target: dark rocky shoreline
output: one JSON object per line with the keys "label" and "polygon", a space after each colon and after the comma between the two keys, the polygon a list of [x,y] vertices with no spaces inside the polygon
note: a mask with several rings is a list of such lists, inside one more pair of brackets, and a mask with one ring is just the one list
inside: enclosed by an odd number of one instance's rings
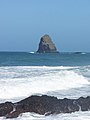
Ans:
{"label": "dark rocky shoreline", "polygon": [[33,112],[43,115],[57,114],[64,113],[70,113],[81,110],[82,111],[89,111],[90,109],[90,96],[86,97],[87,98],[81,97],[78,99],[68,99],[66,98],[62,99],[58,99],[55,97],[48,96],[46,95],[39,96],[33,95],[35,96],[31,96],[16,103],[7,102],[3,103],[0,104],[0,116],[5,116],[7,118],[14,118],[18,117],[21,113],[29,112]]}

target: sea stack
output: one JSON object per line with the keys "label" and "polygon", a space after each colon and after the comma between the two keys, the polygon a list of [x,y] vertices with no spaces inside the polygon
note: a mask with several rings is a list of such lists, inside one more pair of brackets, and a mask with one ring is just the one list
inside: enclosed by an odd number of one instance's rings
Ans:
{"label": "sea stack", "polygon": [[40,53],[57,53],[57,50],[55,45],[52,41],[52,40],[49,35],[45,34],[47,35],[42,36],[40,40],[39,46],[37,52]]}

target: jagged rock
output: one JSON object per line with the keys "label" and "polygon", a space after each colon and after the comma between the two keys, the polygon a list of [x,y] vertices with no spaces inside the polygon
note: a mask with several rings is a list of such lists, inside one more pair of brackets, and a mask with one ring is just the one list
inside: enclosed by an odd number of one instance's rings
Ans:
{"label": "jagged rock", "polygon": [[13,103],[9,102],[5,102],[7,103],[1,103],[0,106],[0,116],[6,116],[4,115],[11,113],[9,112],[13,111]]}
{"label": "jagged rock", "polygon": [[80,99],[66,99],[68,98],[60,99],[55,98],[57,97],[46,96],[48,95],[44,95],[40,96],[31,96],[25,99],[13,104],[13,103],[8,102],[0,104],[0,116],[6,116],[6,118],[14,118],[18,117],[21,113],[29,112],[33,112],[43,115],[57,114],[64,113],[70,113],[81,110],[82,111],[86,111],[90,110],[90,98],[89,96],[85,98],[83,97],[78,98]]}
{"label": "jagged rock", "polygon": [[57,50],[55,45],[52,41],[52,40],[49,35],[45,35],[41,37],[38,50],[36,51],[39,53],[57,53]]}

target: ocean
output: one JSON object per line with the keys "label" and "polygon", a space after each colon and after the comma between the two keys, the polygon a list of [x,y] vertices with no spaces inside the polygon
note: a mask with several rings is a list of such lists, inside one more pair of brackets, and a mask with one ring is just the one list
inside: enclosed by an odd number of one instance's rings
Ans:
{"label": "ocean", "polygon": [[[66,98],[75,99],[80,97],[83,96],[83,97],[90,96],[90,53],[75,52],[55,53],[40,54],[32,52],[0,52],[0,103],[7,102],[5,101],[17,102],[23,99],[32,95],[45,95],[54,96],[60,99]],[[21,114],[18,118],[11,119],[14,120],[90,120],[90,111],[83,112],[81,111],[77,111],[79,112],[72,113],[53,115],[46,116],[33,113],[25,113]],[[5,117],[0,117],[0,120],[5,120]]]}

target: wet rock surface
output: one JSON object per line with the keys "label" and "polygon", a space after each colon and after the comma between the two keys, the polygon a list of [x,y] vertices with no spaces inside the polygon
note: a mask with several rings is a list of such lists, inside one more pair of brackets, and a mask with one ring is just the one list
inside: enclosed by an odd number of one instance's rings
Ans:
{"label": "wet rock surface", "polygon": [[29,112],[33,112],[43,115],[57,114],[64,113],[70,113],[81,110],[82,111],[86,111],[90,110],[90,98],[89,96],[85,98],[83,97],[78,98],[80,99],[66,99],[68,98],[60,99],[55,98],[57,97],[46,96],[48,95],[37,96],[33,95],[35,96],[31,96],[16,103],[7,102],[5,103],[1,103],[0,106],[0,116],[6,116],[6,118],[14,118],[18,117],[21,113]]}
{"label": "wet rock surface", "polygon": [[10,102],[5,102],[7,103],[1,103],[0,106],[0,116],[6,116],[4,115],[11,113],[9,112],[13,111],[13,108],[14,104]]}

